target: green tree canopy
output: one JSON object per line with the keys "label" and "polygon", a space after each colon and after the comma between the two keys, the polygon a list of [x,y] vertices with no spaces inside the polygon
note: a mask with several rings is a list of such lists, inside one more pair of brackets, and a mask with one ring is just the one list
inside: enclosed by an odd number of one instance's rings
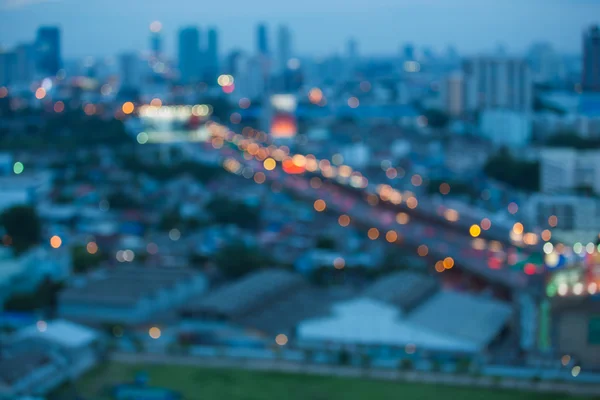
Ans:
{"label": "green tree canopy", "polygon": [[215,258],[216,265],[223,275],[229,278],[238,278],[246,274],[271,266],[271,262],[258,248],[247,245],[241,241],[235,241],[220,249]]}
{"label": "green tree canopy", "polygon": [[39,243],[41,234],[41,223],[36,211],[33,207],[26,205],[18,205],[6,209],[0,216],[1,223],[5,230],[7,235],[11,238],[13,249],[17,254],[26,251],[31,247]]}

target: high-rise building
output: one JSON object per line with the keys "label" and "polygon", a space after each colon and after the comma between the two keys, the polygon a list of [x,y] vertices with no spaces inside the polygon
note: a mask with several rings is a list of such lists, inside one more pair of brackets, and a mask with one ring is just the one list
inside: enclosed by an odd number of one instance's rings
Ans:
{"label": "high-rise building", "polygon": [[278,29],[278,64],[280,71],[285,71],[287,63],[292,56],[292,52],[291,45],[292,47],[291,38],[291,33],[288,27],[284,25],[280,25]]}
{"label": "high-rise building", "polygon": [[35,63],[36,59],[35,48],[32,44],[21,44],[16,47],[14,51],[16,56],[16,81],[22,83],[27,83],[34,79],[35,75]]}
{"label": "high-rise building", "polygon": [[53,76],[58,72],[62,65],[61,54],[61,46],[60,29],[57,27],[40,27],[37,32],[37,36],[35,45],[37,57],[37,69],[40,74]]}
{"label": "high-rise building", "polygon": [[3,86],[15,83],[16,82],[17,68],[17,60],[16,53],[12,51],[8,52],[4,52],[0,51],[0,86]]}
{"label": "high-rise building", "polygon": [[448,114],[457,117],[462,115],[464,110],[464,78],[461,72],[453,72],[445,79],[444,79],[440,90],[445,109]]}
{"label": "high-rise building", "polygon": [[527,56],[528,61],[532,71],[533,78],[536,82],[549,83],[553,83],[561,81],[564,77],[564,65],[560,57],[553,48],[551,44],[542,42],[543,43],[536,43],[530,47]]}
{"label": "high-rise building", "polygon": [[256,36],[257,44],[257,53],[261,55],[269,55],[268,36],[266,24],[262,23],[257,26],[257,38]]}
{"label": "high-rise building", "polygon": [[477,57],[466,60],[463,65],[463,70],[465,82],[465,109],[469,112],[494,109],[500,109],[524,112],[530,111],[532,106],[532,76],[528,65],[525,59],[501,57]]}
{"label": "high-rise building", "polygon": [[415,60],[415,50],[413,45],[409,43],[405,45],[403,49],[403,58],[406,60],[410,61]]}
{"label": "high-rise building", "polygon": [[129,88],[131,89],[140,87],[142,82],[142,77],[140,65],[140,57],[135,53],[124,53],[119,56],[120,78],[120,84],[121,88]]}
{"label": "high-rise building", "polygon": [[180,78],[183,83],[191,83],[199,81],[201,73],[200,58],[200,33],[197,27],[187,27],[180,30],[179,34],[178,51],[178,60],[179,64]]}
{"label": "high-rise building", "polygon": [[207,46],[205,56],[205,60],[206,70],[205,79],[212,84],[216,83],[217,78],[219,71],[219,61],[218,38],[218,32],[216,28],[209,28],[207,34]]}
{"label": "high-rise building", "polygon": [[600,91],[600,29],[596,24],[583,33],[583,51],[582,86],[583,90],[588,91]]}
{"label": "high-rise building", "polygon": [[160,58],[162,51],[162,38],[161,33],[162,29],[162,25],[159,21],[155,21],[150,24],[150,45],[151,55],[156,58]]}

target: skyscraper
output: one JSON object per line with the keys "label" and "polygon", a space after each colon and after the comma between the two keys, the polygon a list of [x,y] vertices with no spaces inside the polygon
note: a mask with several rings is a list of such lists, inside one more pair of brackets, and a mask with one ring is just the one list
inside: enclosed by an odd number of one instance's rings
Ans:
{"label": "skyscraper", "polygon": [[278,29],[278,64],[280,71],[285,71],[288,60],[292,57],[291,40],[291,33],[288,27],[284,25],[280,25]]}
{"label": "skyscraper", "polygon": [[218,33],[217,29],[213,27],[208,29],[207,36],[207,46],[205,59],[206,69],[206,74],[205,79],[212,84],[216,83],[217,76],[219,72],[219,62],[218,39]]}
{"label": "skyscraper", "polygon": [[257,26],[257,53],[261,55],[269,55],[268,36],[266,24],[262,23]]}
{"label": "skyscraper", "polygon": [[16,59],[16,81],[22,83],[28,83],[34,78],[35,74],[35,63],[36,59],[35,48],[32,44],[27,43],[18,45],[15,49]]}
{"label": "skyscraper", "polygon": [[121,88],[133,89],[141,87],[142,80],[140,64],[140,57],[135,53],[124,53],[119,56],[120,78],[120,84]]}
{"label": "skyscraper", "polygon": [[16,81],[17,69],[17,58],[15,52],[4,52],[0,51],[0,86],[10,85]]}
{"label": "skyscraper", "polygon": [[582,89],[588,91],[600,91],[600,29],[596,24],[583,33],[583,56],[582,60],[583,64],[582,73]]}
{"label": "skyscraper", "polygon": [[61,55],[61,48],[60,29],[57,27],[40,27],[37,32],[36,44],[35,44],[37,56],[37,69],[40,74],[55,76],[62,64]]}
{"label": "skyscraper", "polygon": [[179,68],[181,81],[184,83],[191,83],[199,81],[201,72],[200,61],[200,33],[197,27],[187,27],[180,30],[179,34],[178,55]]}
{"label": "skyscraper", "polygon": [[162,25],[159,21],[155,21],[150,24],[150,48],[152,56],[159,59],[162,52],[162,39],[161,35]]}

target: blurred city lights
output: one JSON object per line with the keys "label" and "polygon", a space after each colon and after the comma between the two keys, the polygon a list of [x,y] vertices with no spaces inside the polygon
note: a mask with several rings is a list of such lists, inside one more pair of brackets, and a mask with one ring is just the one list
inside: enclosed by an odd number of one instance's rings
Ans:
{"label": "blurred city lights", "polygon": [[325,200],[319,199],[314,202],[314,208],[317,212],[321,212],[325,210],[326,206]]}
{"label": "blurred city lights", "polygon": [[427,246],[423,244],[423,245],[418,246],[417,250],[417,254],[422,257],[428,256],[429,250]]}
{"label": "blurred city lights", "polygon": [[443,261],[443,265],[445,269],[449,269],[453,268],[454,264],[454,259],[451,257],[446,257]]}
{"label": "blurred city lights", "polygon": [[477,225],[475,224],[471,226],[469,230],[470,235],[475,238],[479,236],[481,233],[481,228]]}
{"label": "blurred city lights", "polygon": [[62,240],[59,236],[55,235],[50,238],[50,243],[51,247],[57,249],[61,246],[62,242]]}
{"label": "blurred city lights", "polygon": [[398,235],[395,231],[391,230],[386,233],[386,239],[389,243],[393,243],[398,239]]}
{"label": "blurred city lights", "polygon": [[135,108],[134,104],[131,102],[125,102],[122,106],[122,111],[123,113],[128,115],[132,113],[134,113],[133,112]]}
{"label": "blurred city lights", "polygon": [[487,218],[485,218],[481,220],[480,225],[483,230],[489,230],[491,227],[491,221]]}
{"label": "blurred city lights", "polygon": [[345,264],[345,260],[343,258],[339,257],[338,257],[334,259],[333,264],[334,268],[339,270],[344,268]]}
{"label": "blurred city lights", "polygon": [[46,332],[47,328],[47,324],[44,320],[40,320],[36,322],[36,327],[39,332]]}
{"label": "blurred city lights", "polygon": [[288,337],[284,334],[278,334],[275,339],[276,344],[280,345],[278,346],[283,346],[287,344],[288,342]]}
{"label": "blurred city lights", "polygon": [[338,219],[339,226],[346,227],[350,224],[350,217],[346,215],[341,215]]}
{"label": "blurred city lights", "polygon": [[157,327],[151,327],[149,330],[149,336],[153,339],[159,339],[161,336],[161,330]]}
{"label": "blurred city lights", "polygon": [[15,162],[13,165],[13,172],[18,175],[19,174],[21,174],[24,170],[24,166],[22,162]]}
{"label": "blurred city lights", "polygon": [[169,231],[169,237],[172,241],[176,241],[180,239],[181,235],[181,234],[179,230],[174,228]]}
{"label": "blurred city lights", "polygon": [[46,95],[46,91],[44,88],[40,87],[35,92],[35,97],[39,100],[43,99]]}
{"label": "blurred city lights", "polygon": [[138,143],[140,144],[144,144],[148,142],[149,138],[149,135],[145,132],[140,132],[137,136],[136,138]]}
{"label": "blurred city lights", "polygon": [[88,242],[88,245],[87,243],[86,248],[89,254],[96,254],[98,250],[98,245],[94,242]]}
{"label": "blurred city lights", "polygon": [[379,236],[379,231],[378,229],[374,227],[369,229],[367,234],[370,240],[376,240]]}
{"label": "blurred city lights", "polygon": [[410,219],[409,215],[403,212],[401,212],[396,215],[396,222],[401,225],[407,224],[408,223]]}
{"label": "blurred city lights", "polygon": [[158,21],[153,21],[150,25],[149,29],[150,29],[151,32],[156,33],[160,32],[162,29],[162,23]]}

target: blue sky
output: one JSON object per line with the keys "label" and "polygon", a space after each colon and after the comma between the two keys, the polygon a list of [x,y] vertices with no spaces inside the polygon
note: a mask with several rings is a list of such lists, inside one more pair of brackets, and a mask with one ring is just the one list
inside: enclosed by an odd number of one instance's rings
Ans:
{"label": "blue sky", "polygon": [[275,44],[274,35],[276,26],[281,23],[289,25],[294,35],[294,47],[300,53],[324,54],[343,50],[345,41],[351,36],[357,38],[361,54],[390,54],[396,52],[402,43],[410,42],[440,50],[452,44],[462,53],[474,53],[493,49],[501,43],[512,53],[523,52],[533,41],[550,41],[558,50],[575,53],[580,51],[581,33],[585,26],[600,22],[600,0],[299,0],[50,0],[0,0],[0,45],[7,46],[33,39],[37,26],[44,24],[57,24],[63,29],[63,51],[66,56],[109,55],[127,50],[148,48],[148,26],[154,19],[162,22],[167,52],[173,54],[177,29],[183,25],[216,26],[220,31],[221,53],[235,47],[250,49],[254,46],[254,27],[257,22],[264,21],[269,25],[271,46]]}

